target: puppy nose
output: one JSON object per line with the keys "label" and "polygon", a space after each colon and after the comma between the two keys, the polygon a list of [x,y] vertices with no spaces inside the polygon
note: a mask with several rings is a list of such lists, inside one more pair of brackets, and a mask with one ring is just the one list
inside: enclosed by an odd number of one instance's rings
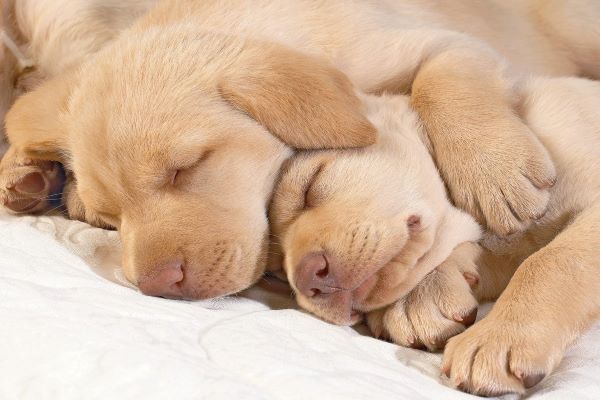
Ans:
{"label": "puppy nose", "polygon": [[341,290],[334,276],[330,260],[324,253],[314,253],[306,256],[301,260],[297,268],[296,277],[296,286],[301,293],[308,297],[313,297],[322,294],[329,294]]}
{"label": "puppy nose", "polygon": [[184,272],[182,262],[175,261],[166,264],[149,274],[141,278],[138,283],[139,289],[146,295],[169,298],[182,298],[183,296],[182,282],[184,278]]}

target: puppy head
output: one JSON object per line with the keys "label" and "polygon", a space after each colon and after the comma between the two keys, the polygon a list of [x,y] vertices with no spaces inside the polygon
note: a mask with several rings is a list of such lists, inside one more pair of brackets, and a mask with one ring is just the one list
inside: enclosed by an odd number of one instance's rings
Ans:
{"label": "puppy head", "polygon": [[[88,220],[99,220],[120,230],[124,249],[123,267],[127,278],[148,294],[181,298],[209,298],[239,291],[256,281],[265,269],[267,245],[267,228],[266,208],[281,164],[291,153],[290,148],[349,147],[367,145],[375,141],[375,130],[361,113],[360,105],[346,77],[319,60],[278,47],[249,42],[241,42],[225,36],[199,33],[195,26],[173,26],[123,36],[82,67],[80,75],[62,82],[60,92],[48,83],[22,104],[37,104],[53,90],[67,100],[63,110],[59,100],[50,130],[22,141],[21,147],[33,152],[56,151],[77,178],[77,195]],[[12,126],[22,129],[24,114],[18,119],[16,113]]]}
{"label": "puppy head", "polygon": [[378,144],[368,148],[338,151],[315,151],[297,155],[287,163],[275,191],[270,211],[270,218],[275,245],[272,249],[269,268],[273,270],[282,265],[301,306],[328,321],[340,324],[356,323],[361,313],[382,307],[396,300],[413,288],[424,273],[415,265],[431,248],[441,219],[448,204],[440,177],[423,142],[417,115],[409,108],[405,97],[365,97],[369,118],[379,132]]}

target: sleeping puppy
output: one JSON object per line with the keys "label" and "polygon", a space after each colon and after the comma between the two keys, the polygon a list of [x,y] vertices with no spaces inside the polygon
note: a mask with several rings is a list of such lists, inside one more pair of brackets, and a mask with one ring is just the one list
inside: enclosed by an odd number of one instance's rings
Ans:
{"label": "sleeping puppy", "polygon": [[[341,72],[313,57],[261,42],[241,40],[215,33],[199,34],[192,24],[163,30],[152,29],[141,35],[124,36],[83,66],[86,73],[48,81],[35,91],[20,97],[7,115],[7,130],[14,144],[29,138],[27,154],[46,160],[59,161],[77,175],[77,189],[70,191],[69,213],[80,213],[82,219],[118,228],[123,244],[123,267],[126,277],[146,294],[172,298],[198,299],[215,297],[237,292],[257,281],[264,271],[268,244],[266,210],[281,163],[292,154],[290,145],[312,147],[351,147],[370,144],[375,140],[375,130],[364,116],[351,84]],[[219,71],[220,84],[207,71]],[[56,108],[44,107],[57,99],[61,100]],[[32,109],[37,110],[37,119],[28,118]],[[295,131],[312,132],[298,138]],[[253,108],[244,113],[239,110],[246,105]],[[260,79],[251,79],[254,73],[261,74]],[[120,74],[107,73],[116,67]]]}
{"label": "sleeping puppy", "polygon": [[[534,1],[506,6],[504,2],[464,0],[449,4],[416,0],[399,2],[297,1],[220,1],[164,0],[81,68],[79,73],[56,78],[20,99],[7,116],[7,131],[14,149],[6,163],[17,166],[24,159],[59,161],[77,178],[77,187],[69,192],[67,203],[71,216],[118,228],[124,243],[124,269],[128,278],[147,294],[191,298],[211,297],[239,291],[255,281],[265,266],[267,235],[266,209],[278,169],[294,148],[309,149],[358,147],[373,143],[375,133],[353,92],[353,85],[367,92],[412,92],[411,101],[425,127],[440,171],[456,204],[474,214],[492,230],[503,233],[522,230],[545,211],[555,170],[544,148],[514,113],[514,80],[523,72],[598,75],[593,65],[600,55],[593,15],[599,15],[592,2],[582,2],[579,8],[565,13],[560,5]],[[14,188],[9,185],[1,190],[8,205],[15,196]],[[557,22],[560,29],[546,29]]]}
{"label": "sleeping puppy", "polygon": [[296,156],[285,166],[274,194],[269,213],[274,240],[269,263],[272,272],[282,265],[301,306],[330,322],[346,325],[357,323],[363,313],[378,309],[390,304],[406,294],[432,270],[444,261],[459,243],[479,240],[481,230],[473,218],[454,207],[446,197],[444,185],[430,154],[429,145],[418,116],[410,106],[408,97],[363,95],[367,115],[379,133],[377,144],[358,150],[305,152]]}
{"label": "sleeping puppy", "polygon": [[[477,241],[480,236],[479,227],[471,217],[452,206],[445,193],[444,185],[430,155],[429,144],[418,116],[410,106],[408,96],[363,96],[367,115],[380,134],[375,145],[360,150],[305,152],[296,156],[286,164],[274,194],[269,214],[274,239],[268,268],[274,273],[282,265],[300,305],[332,323],[355,324],[362,314],[391,304],[409,292],[433,269],[447,259],[455,247],[462,242]],[[471,314],[476,303],[463,311],[465,316]]]}
{"label": "sleeping puppy", "polygon": [[[560,362],[566,346],[597,318],[600,312],[600,267],[595,251],[600,243],[600,179],[596,172],[600,166],[600,83],[574,78],[535,78],[519,85],[521,115],[552,155],[558,169],[558,181],[551,194],[549,211],[524,233],[508,238],[486,234],[481,246],[463,241],[475,241],[478,234],[473,221],[450,205],[431,157],[431,149],[415,114],[404,97],[364,97],[370,119],[380,132],[380,143],[367,149],[340,152],[313,152],[297,156],[284,171],[274,196],[270,212],[273,233],[279,244],[272,254],[283,254],[283,267],[301,305],[324,319],[344,325],[356,322],[360,313],[369,312],[368,321],[374,333],[408,346],[442,347],[447,338],[460,332],[475,319],[471,311],[480,299],[491,299],[502,293],[488,317],[449,341],[444,354],[444,371],[459,389],[482,395],[496,395],[508,392],[520,392],[538,382]],[[276,269],[279,260],[273,256],[270,269]]]}

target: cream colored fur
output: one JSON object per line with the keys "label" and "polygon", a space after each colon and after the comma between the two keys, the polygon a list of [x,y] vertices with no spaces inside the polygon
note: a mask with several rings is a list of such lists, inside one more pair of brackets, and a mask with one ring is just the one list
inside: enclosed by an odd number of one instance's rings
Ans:
{"label": "cream colored fur", "polygon": [[600,316],[600,264],[596,253],[600,240],[600,178],[597,173],[600,166],[600,118],[597,111],[600,106],[600,83],[575,79],[539,79],[528,80],[521,89],[523,96],[521,110],[523,117],[549,151],[557,167],[558,181],[552,192],[547,214],[524,233],[508,240],[488,240],[483,243],[496,255],[493,260],[484,255],[480,262],[487,268],[508,271],[518,266],[515,274],[488,316],[470,329],[450,341],[445,351],[444,368],[454,384],[467,390],[482,394],[497,394],[507,392],[522,392],[523,387],[532,386],[553,370],[561,360],[566,347]]}
{"label": "cream colored fur", "polygon": [[[369,115],[382,136],[380,144],[364,150],[312,154],[298,157],[285,172],[275,194],[272,209],[273,230],[279,239],[286,272],[294,288],[298,263],[308,253],[323,252],[337,263],[341,254],[347,254],[336,267],[353,273],[344,286],[353,289],[307,298],[297,294],[300,305],[335,323],[353,323],[348,310],[369,311],[363,299],[385,299],[390,304],[395,292],[381,289],[391,284],[400,300],[391,306],[370,313],[368,322],[375,335],[389,338],[402,345],[435,349],[443,347],[447,339],[463,331],[465,322],[478,300],[493,300],[502,292],[493,310],[485,319],[449,341],[444,358],[444,369],[453,384],[461,389],[482,395],[497,395],[508,392],[520,392],[538,382],[558,364],[567,345],[598,317],[600,312],[600,266],[594,251],[600,243],[600,179],[597,173],[600,163],[600,119],[596,110],[600,105],[600,84],[589,80],[570,78],[531,78],[519,85],[519,108],[523,118],[549,151],[557,167],[558,180],[551,192],[548,212],[525,232],[506,238],[487,233],[481,246],[464,242],[450,254],[452,247],[469,233],[469,222],[454,223],[451,230],[438,229],[436,221],[444,220],[445,213],[457,214],[451,206],[433,207],[446,201],[438,179],[424,172],[431,163],[413,110],[396,106],[405,98],[365,98],[371,111]],[[414,253],[412,240],[421,240],[422,231],[406,240],[397,240],[398,233],[405,238],[407,215],[419,215],[433,240],[412,258],[428,257],[443,245],[447,246],[443,254],[449,258],[423,279],[420,266],[426,259],[404,265],[396,261]],[[371,264],[361,262],[354,248],[372,247],[372,237],[350,241],[344,240],[354,228],[355,219],[364,225],[381,227],[378,251],[388,256]],[[324,165],[315,179],[307,183],[315,164]],[[374,275],[377,281],[366,294],[361,289]],[[303,210],[304,189],[310,194],[310,207]],[[396,142],[390,142],[388,136],[396,137]]]}
{"label": "cream colored fur", "polygon": [[[240,290],[255,281],[263,270],[267,229],[265,210],[279,165],[290,153],[290,148],[335,148],[364,146],[374,141],[373,127],[363,118],[351,85],[368,92],[410,92],[412,106],[419,112],[435,159],[455,203],[501,234],[523,230],[546,210],[549,189],[555,178],[555,170],[543,146],[515,114],[515,84],[522,73],[597,76],[597,35],[590,15],[600,15],[593,2],[580,2],[580,9],[563,12],[554,2],[528,1],[459,2],[405,1],[351,1],[341,0],[284,2],[271,0],[245,1],[240,0],[214,1],[169,0],[160,4],[73,73],[68,71],[19,99],[7,116],[7,129],[14,150],[3,161],[3,201],[31,212],[38,205],[22,201],[40,200],[48,192],[18,192],[25,174],[17,168],[39,168],[46,188],[53,187],[35,160],[61,161],[78,179],[66,196],[71,217],[121,229],[125,250],[124,266],[130,280],[139,284],[156,277],[166,265],[178,263],[187,267],[186,297],[212,297]],[[588,36],[572,36],[547,29],[559,23],[565,33],[589,23]],[[42,18],[57,16],[64,9],[52,4]],[[84,24],[93,38],[97,27],[92,22]],[[115,21],[115,33],[128,21]],[[116,3],[109,3],[109,9],[120,10]]]}
{"label": "cream colored fur", "polygon": [[[67,1],[33,0],[2,0],[2,19],[0,27],[7,39],[0,47],[0,56],[2,91],[2,102],[0,106],[0,118],[4,120],[4,115],[18,96],[33,89],[42,81],[64,73],[78,66],[90,56],[116,37],[124,29],[130,26],[136,18],[148,10],[158,0],[129,0],[125,2],[118,0],[71,0]],[[14,45],[17,51],[11,50],[7,43]],[[4,135],[4,124],[0,132]]]}
{"label": "cream colored fur", "polygon": [[[124,29],[156,3],[156,0],[134,0],[125,2],[114,0],[74,0],[70,1],[30,0],[2,0],[0,29],[4,38],[0,46],[0,141],[0,155],[4,155],[9,148],[5,140],[5,114],[20,96],[35,89],[43,82],[59,75],[63,77],[74,74],[75,69],[113,39]],[[0,165],[0,187],[12,188],[21,180],[30,174],[42,173],[44,186],[40,193],[20,193],[14,190],[0,192],[0,196],[5,204],[11,202],[11,211],[35,213],[59,210],[61,203],[71,204],[71,215],[84,217],[80,202],[73,192],[74,183],[69,172],[64,196],[60,196],[63,185],[57,182],[62,174],[57,164],[44,160],[38,161],[12,147]],[[40,98],[37,105],[29,104],[37,110],[53,109],[57,106],[49,104],[57,100],[56,93],[47,98]],[[87,222],[104,227],[108,226],[92,216]],[[35,128],[31,134],[38,134]],[[52,124],[45,120],[44,124]],[[55,114],[48,117],[55,118]]]}
{"label": "cream colored fur", "polygon": [[[410,107],[408,97],[363,95],[367,116],[380,133],[377,144],[364,149],[341,151],[321,151],[298,155],[286,167],[275,192],[270,211],[270,217],[273,236],[277,238],[270,264],[272,271],[283,265],[300,305],[329,321],[340,324],[354,324],[359,313],[365,313],[386,306],[406,294],[431,271],[445,260],[459,243],[479,240],[480,228],[471,217],[452,206],[446,197],[444,185],[430,155],[418,116]],[[308,298],[296,289],[297,267],[305,256],[314,253],[326,255],[332,275],[337,272],[338,285],[345,289],[331,295]],[[419,220],[418,226],[409,227],[410,218]],[[284,253],[283,259],[275,256]]]}

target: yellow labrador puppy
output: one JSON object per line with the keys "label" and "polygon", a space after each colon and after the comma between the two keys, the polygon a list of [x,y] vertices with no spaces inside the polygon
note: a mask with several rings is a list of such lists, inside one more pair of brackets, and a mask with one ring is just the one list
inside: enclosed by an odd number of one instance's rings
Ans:
{"label": "yellow labrador puppy", "polygon": [[[521,231],[544,212],[556,173],[546,151],[514,112],[514,81],[521,72],[596,76],[599,54],[595,15],[600,14],[594,2],[581,2],[565,11],[562,2],[481,2],[470,0],[449,3],[418,0],[368,2],[339,0],[282,2],[273,0],[244,1],[238,0],[219,1],[165,0],[74,74],[55,79],[20,99],[7,117],[7,130],[14,148],[4,163],[14,166],[29,158],[63,162],[77,176],[78,186],[68,194],[72,216],[120,229],[125,249],[123,264],[128,278],[148,294],[195,298],[216,296],[240,290],[255,281],[264,268],[267,230],[266,207],[278,168],[293,147],[307,149],[363,146],[375,140],[374,129],[363,117],[350,83],[367,92],[412,92],[412,106],[420,113],[436,160],[455,203],[472,213],[498,233]],[[21,181],[8,183],[2,193],[6,204],[24,194],[13,191]]]}
{"label": "yellow labrador puppy", "polygon": [[[379,132],[377,144],[360,150],[307,152],[297,155],[285,165],[270,207],[271,230],[274,238],[269,267],[274,273],[282,265],[300,305],[332,323],[347,325],[356,323],[364,313],[390,304],[406,294],[432,270],[446,260],[456,246],[463,242],[477,241],[480,237],[480,228],[473,218],[453,206],[447,198],[443,182],[432,159],[428,141],[417,114],[410,106],[407,96],[382,96],[364,95],[367,115]],[[471,312],[475,304],[465,311]]]}
{"label": "yellow labrador puppy", "polygon": [[[458,243],[477,240],[479,233],[473,220],[449,204],[441,180],[433,164],[431,145],[424,134],[418,118],[407,97],[364,97],[369,118],[380,132],[379,144],[363,149],[343,151],[320,151],[300,155],[287,164],[276,190],[271,209],[272,230],[280,245],[272,254],[283,254],[283,267],[301,305],[325,319],[340,324],[354,324],[362,313],[369,312],[368,321],[375,334],[388,337],[403,345],[438,348],[474,321],[473,310],[478,300],[492,299],[502,293],[491,313],[485,319],[449,341],[444,354],[444,370],[458,388],[481,395],[496,395],[507,392],[520,392],[538,382],[560,362],[566,346],[597,318],[600,312],[600,265],[595,251],[600,244],[600,119],[600,83],[576,78],[536,78],[519,85],[519,109],[526,123],[548,149],[558,169],[558,180],[551,192],[549,211],[525,232],[508,238],[485,234],[484,248],[472,243]],[[281,260],[274,256],[270,267],[275,270]]]}

